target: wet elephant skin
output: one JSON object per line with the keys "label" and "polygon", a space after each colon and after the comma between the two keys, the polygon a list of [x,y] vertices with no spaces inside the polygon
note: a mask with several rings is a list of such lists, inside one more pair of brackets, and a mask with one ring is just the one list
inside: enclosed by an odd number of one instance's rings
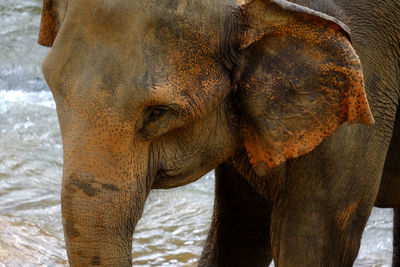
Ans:
{"label": "wet elephant skin", "polygon": [[[55,99],[63,140],[64,156],[62,194],[62,208],[64,231],[70,266],[131,266],[132,236],[149,191],[153,188],[170,188],[190,183],[216,167],[216,194],[213,221],[199,266],[266,266],[274,258],[276,266],[350,266],[356,257],[362,232],[377,194],[386,154],[390,142],[398,96],[389,77],[394,77],[388,62],[379,62],[379,66],[388,66],[379,71],[370,50],[361,43],[371,41],[371,46],[384,54],[391,50],[367,39],[374,36],[358,25],[358,14],[349,12],[351,2],[300,1],[296,4],[284,0],[218,1],[214,0],[144,1],[120,0],[45,0],[38,43],[52,47],[43,64],[43,73]],[[380,12],[388,7],[372,7]]]}

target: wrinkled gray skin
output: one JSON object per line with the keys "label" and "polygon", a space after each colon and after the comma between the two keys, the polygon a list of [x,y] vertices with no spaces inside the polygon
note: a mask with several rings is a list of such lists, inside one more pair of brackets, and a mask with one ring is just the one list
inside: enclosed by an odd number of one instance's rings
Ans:
{"label": "wrinkled gray skin", "polygon": [[[255,176],[247,188],[240,180],[240,174],[230,170],[229,164],[217,168],[216,197],[212,227],[199,266],[267,266],[273,257],[276,266],[352,266],[358,252],[362,233],[373,205],[380,207],[394,207],[394,219],[393,266],[400,267],[400,112],[398,107],[400,91],[399,69],[400,55],[400,2],[393,0],[388,1],[340,0],[291,0],[291,1],[335,17],[346,23],[350,27],[353,45],[361,59],[368,98],[376,123],[371,127],[359,124],[342,127],[312,152],[299,158],[290,160],[283,166],[267,175],[268,181],[262,182]],[[267,197],[267,201],[253,195],[254,190]],[[341,216],[340,225],[334,222]],[[248,218],[252,218],[252,222],[248,223]]]}
{"label": "wrinkled gray skin", "polygon": [[[238,60],[234,50],[236,6],[233,1],[158,1],[46,0],[45,9],[57,17],[54,21],[45,21],[44,39],[59,29],[52,24],[63,24],[52,48],[43,65],[44,74],[55,98],[63,138],[64,164],[62,199],[63,221],[67,248],[71,266],[130,266],[132,234],[141,214],[146,197],[151,188],[167,188],[189,183],[216,167],[216,194],[213,221],[199,266],[267,266],[274,257],[275,266],[351,266],[356,258],[362,233],[377,195],[382,175],[384,185],[376,203],[380,206],[399,207],[400,202],[394,189],[400,187],[399,152],[400,120],[396,114],[400,87],[397,74],[399,66],[398,43],[400,6],[394,1],[337,1],[297,1],[297,3],[338,18],[350,27],[353,45],[361,58],[369,101],[376,123],[373,127],[362,125],[345,125],[308,155],[288,161],[277,168],[268,170],[266,174],[256,175],[243,144],[241,114],[247,107],[244,93],[239,100],[232,85],[240,68],[251,69],[251,63],[261,56],[250,52]],[[284,23],[291,12],[273,9],[270,14],[273,23]],[[346,31],[330,22],[323,22],[340,35]],[[166,10],[176,12],[174,16],[166,15]],[[244,38],[257,39],[257,33]],[[50,39],[42,44],[53,45]]]}

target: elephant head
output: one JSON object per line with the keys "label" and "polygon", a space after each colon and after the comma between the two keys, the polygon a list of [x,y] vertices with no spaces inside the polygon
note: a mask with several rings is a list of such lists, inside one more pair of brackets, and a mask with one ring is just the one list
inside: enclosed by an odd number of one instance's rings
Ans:
{"label": "elephant head", "polygon": [[228,159],[244,146],[249,160],[260,177],[267,169],[277,166],[289,158],[297,157],[310,151],[332,133],[344,122],[363,122],[368,124],[373,122],[364,91],[360,61],[352,47],[347,27],[334,18],[282,0],[253,0],[241,5],[235,1],[195,0],[136,1],[132,0],[44,0],[39,40],[40,45],[53,46],[43,64],[43,73],[55,99],[62,134],[64,153],[62,196],[63,223],[69,259],[72,266],[102,265],[107,266],[127,266],[131,265],[132,234],[141,215],[146,198],[151,188],[169,188],[192,182]]}

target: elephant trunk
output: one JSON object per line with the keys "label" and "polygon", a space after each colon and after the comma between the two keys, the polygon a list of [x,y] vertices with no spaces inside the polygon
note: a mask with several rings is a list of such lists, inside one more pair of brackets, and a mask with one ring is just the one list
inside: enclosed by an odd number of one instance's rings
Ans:
{"label": "elephant trunk", "polygon": [[62,209],[64,232],[69,261],[71,266],[131,266],[132,237],[134,229],[142,213],[145,201],[151,186],[148,181],[146,161],[142,155],[142,160],[136,160],[131,157],[121,157],[116,158],[115,154],[93,153],[89,156],[85,155],[81,152],[64,152],[64,168],[62,190]]}

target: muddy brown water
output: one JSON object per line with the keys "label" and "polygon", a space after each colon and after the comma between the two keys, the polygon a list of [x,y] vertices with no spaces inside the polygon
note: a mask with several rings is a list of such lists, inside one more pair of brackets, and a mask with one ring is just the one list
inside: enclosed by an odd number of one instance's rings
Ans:
{"label": "muddy brown water", "polygon": [[[37,45],[36,40],[42,4],[41,0],[0,0],[0,266],[68,266],[64,243],[60,207],[60,195],[62,164],[62,152],[61,139],[53,99],[41,73],[41,62],[49,49]],[[144,214],[137,227],[134,237],[133,266],[195,266],[206,237],[212,213],[214,176],[211,172],[198,181],[187,186],[169,190],[153,190],[146,203]],[[392,211],[388,209],[374,209],[363,236],[362,246],[355,266],[390,266],[391,258],[391,243]]]}

